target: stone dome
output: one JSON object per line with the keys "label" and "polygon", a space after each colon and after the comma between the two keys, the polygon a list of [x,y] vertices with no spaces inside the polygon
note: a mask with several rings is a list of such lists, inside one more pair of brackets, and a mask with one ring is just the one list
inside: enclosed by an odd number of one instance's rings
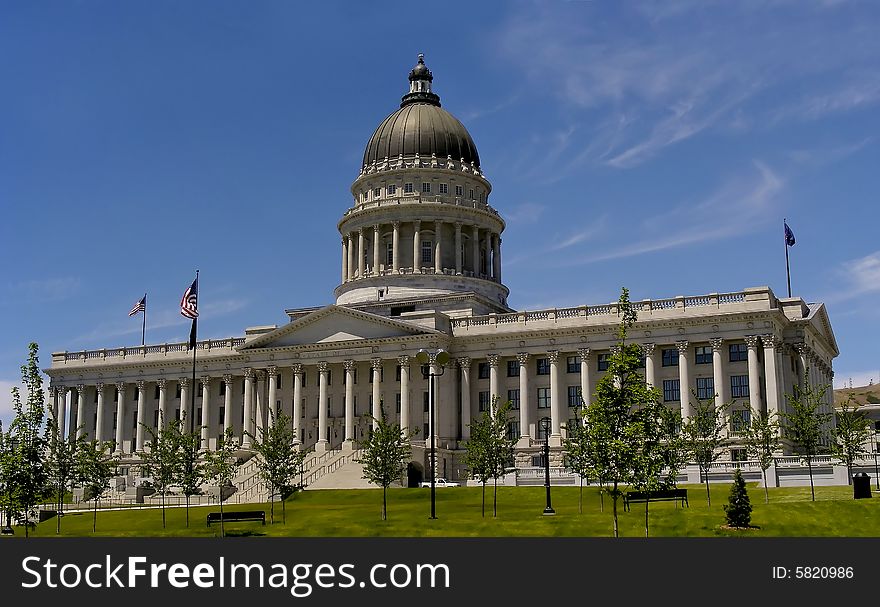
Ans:
{"label": "stone dome", "polygon": [[439,96],[431,91],[432,74],[425,65],[421,54],[418,63],[409,74],[410,92],[402,98],[401,107],[382,121],[373,134],[366,147],[362,165],[367,166],[385,159],[394,160],[399,156],[412,157],[417,154],[422,158],[430,158],[433,154],[440,160],[448,157],[457,162],[473,163],[476,168],[480,165],[478,152],[471,136],[460,121],[441,107]]}

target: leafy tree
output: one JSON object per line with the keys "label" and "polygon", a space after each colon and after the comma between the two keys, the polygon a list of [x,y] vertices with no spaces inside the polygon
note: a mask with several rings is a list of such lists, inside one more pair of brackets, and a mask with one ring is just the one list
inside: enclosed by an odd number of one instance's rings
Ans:
{"label": "leafy tree", "polygon": [[13,438],[10,431],[4,431],[0,420],[0,510],[3,514],[5,521],[5,529],[11,530],[13,517],[13,513],[17,510],[16,495],[15,473],[18,468],[18,450],[14,448]]}
{"label": "leafy tree", "polygon": [[724,509],[726,514],[727,526],[735,528],[746,528],[750,527],[751,514],[752,508],[744,479],[739,468],[734,471],[734,477],[729,496],[728,504],[724,505]]}
{"label": "leafy tree", "polygon": [[176,483],[181,467],[181,459],[179,449],[179,439],[182,435],[179,419],[175,419],[165,425],[160,418],[158,430],[144,424],[145,431],[149,434],[149,446],[141,455],[143,463],[142,468],[152,479],[152,485],[161,497],[162,520],[163,528],[166,528],[166,496],[170,487]]}
{"label": "leafy tree", "polygon": [[370,430],[366,440],[360,443],[359,447],[362,451],[360,461],[363,466],[363,478],[374,484],[382,487],[382,520],[387,520],[387,488],[396,481],[400,480],[406,471],[407,463],[411,457],[410,439],[416,434],[416,430],[412,430],[407,433],[396,423],[388,422],[384,407],[380,402],[380,418],[369,417],[375,420],[376,427]]}
{"label": "leafy tree", "polygon": [[199,494],[200,488],[205,482],[205,452],[201,448],[201,427],[196,427],[187,431],[185,416],[178,425],[170,425],[176,433],[172,438],[178,449],[178,467],[175,482],[180,488],[185,497],[186,507],[186,526],[189,527],[189,509],[191,496]]}
{"label": "leafy tree", "polygon": [[836,425],[833,431],[832,453],[842,463],[847,466],[848,478],[848,483],[852,485],[852,469],[854,460],[867,451],[865,444],[871,436],[870,421],[864,413],[858,410],[859,405],[850,394],[847,400],[836,412]]}
{"label": "leafy tree", "polygon": [[236,452],[239,446],[231,428],[227,428],[224,434],[220,437],[216,451],[206,453],[205,460],[205,478],[217,484],[219,488],[220,521],[221,537],[225,537],[225,530],[223,516],[223,504],[224,500],[223,493],[224,488],[231,486],[240,464]]}
{"label": "leafy tree", "polygon": [[[788,405],[788,411],[783,414],[784,421],[783,425],[785,436],[792,442],[795,452],[807,462],[810,480],[811,492],[811,499],[815,502],[815,494],[812,467],[812,459],[819,454],[827,438],[826,425],[830,422],[831,414],[820,411],[828,386],[813,387],[808,381],[803,387],[794,386],[794,394],[786,394]],[[809,369],[805,369],[804,376],[808,376]]]}
{"label": "leafy tree", "polygon": [[46,417],[45,395],[42,388],[42,377],[38,364],[38,344],[31,342],[29,346],[28,362],[21,367],[22,382],[28,395],[23,403],[18,386],[11,389],[14,418],[10,426],[10,441],[15,454],[13,459],[15,466],[12,478],[12,493],[14,497],[10,501],[10,511],[14,517],[23,516],[25,521],[25,534],[29,536],[30,519],[36,512],[36,505],[47,495],[48,473],[44,458],[46,445],[44,436],[41,436]]}
{"label": "leafy tree", "polygon": [[743,439],[748,457],[758,461],[762,471],[765,499],[765,503],[769,503],[769,494],[767,482],[766,471],[774,463],[774,455],[780,444],[778,414],[772,411],[768,413],[752,409],[749,423],[745,430]]}
{"label": "leafy tree", "polygon": [[567,436],[562,443],[567,457],[567,467],[577,474],[579,478],[579,500],[578,505],[580,515],[582,513],[584,479],[589,479],[593,468],[592,454],[589,442],[587,429],[583,420],[578,416],[576,411],[574,425],[566,425],[566,432]]}
{"label": "leafy tree", "polygon": [[482,516],[485,517],[485,494],[486,484],[492,476],[492,466],[490,453],[491,449],[491,440],[492,426],[490,414],[485,412],[469,424],[470,436],[466,443],[465,464],[469,471],[471,478],[479,481],[482,487],[482,503],[481,508]]}
{"label": "leafy tree", "polygon": [[114,442],[110,441],[102,444],[95,440],[83,442],[76,453],[75,468],[77,480],[82,487],[85,495],[89,495],[94,500],[93,519],[93,532],[96,531],[97,512],[102,494],[111,487],[110,480],[114,477],[118,463],[118,457],[112,455],[114,451]]}
{"label": "leafy tree", "polygon": [[295,434],[289,417],[281,411],[266,429],[260,428],[258,437],[252,435],[252,449],[257,453],[259,474],[270,490],[270,520],[274,524],[274,495],[280,495],[282,508],[282,520],[286,523],[286,514],[284,500],[293,490],[294,478],[299,472],[306,454],[294,446]]}
{"label": "leafy tree", "polygon": [[466,464],[474,477],[480,480],[482,487],[482,512],[485,517],[485,490],[487,481],[493,478],[493,516],[497,516],[497,479],[503,476],[513,456],[516,439],[508,438],[508,428],[510,421],[511,401],[500,404],[498,398],[494,397],[491,407],[476,422],[471,424],[471,435],[466,445],[467,451],[465,457]]}
{"label": "leafy tree", "polygon": [[85,440],[84,436],[76,436],[80,434],[74,429],[67,438],[63,434],[63,429],[59,427],[55,410],[51,410],[46,428],[44,441],[47,447],[45,462],[48,476],[49,487],[54,491],[57,502],[56,527],[56,535],[61,533],[61,518],[63,517],[64,499],[68,490],[75,479],[75,472],[77,452]]}
{"label": "leafy tree", "polygon": [[693,415],[684,421],[681,433],[684,448],[689,458],[698,464],[701,476],[701,480],[705,483],[707,496],[707,504],[711,508],[711,500],[709,486],[709,472],[712,463],[718,460],[725,451],[724,446],[726,441],[724,408],[715,406],[714,398],[702,400],[695,397],[697,402],[692,401]]}

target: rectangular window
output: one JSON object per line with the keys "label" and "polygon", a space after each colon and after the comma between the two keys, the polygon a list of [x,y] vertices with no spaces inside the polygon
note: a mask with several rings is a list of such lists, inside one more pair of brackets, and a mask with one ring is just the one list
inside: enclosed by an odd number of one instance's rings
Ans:
{"label": "rectangular window", "polygon": [[475,190],[471,189],[469,191],[469,197],[472,201],[474,198],[474,191]]}
{"label": "rectangular window", "polygon": [[176,394],[175,398],[180,399],[181,397],[181,390],[182,388],[180,383],[178,382],[176,385]]}
{"label": "rectangular window", "polygon": [[202,382],[198,382],[197,385],[197,392],[196,396],[198,397],[202,397],[203,395],[203,389],[204,385]]}
{"label": "rectangular window", "polygon": [[226,384],[225,380],[220,382],[219,395],[221,396],[225,396],[226,392]]}
{"label": "rectangular window", "polygon": [[478,394],[478,412],[484,412],[489,411],[490,405],[490,395],[489,391],[480,391]]}
{"label": "rectangular window", "polygon": [[394,184],[392,184],[387,186],[387,192],[389,196],[391,196],[396,194],[396,187],[398,187]]}
{"label": "rectangular window", "polygon": [[158,400],[159,399],[160,391],[158,384],[155,386],[154,395],[154,400]]}
{"label": "rectangular window", "polygon": [[749,392],[748,375],[736,375],[730,377],[731,385],[731,398],[738,398],[749,397]]}
{"label": "rectangular window", "polygon": [[463,196],[463,186],[459,185],[455,185],[455,195],[458,196]]}
{"label": "rectangular window", "polygon": [[[537,439],[542,441],[546,441],[549,436],[550,429],[545,430],[539,422],[537,425]],[[539,461],[536,467],[544,467],[544,458],[542,454],[538,456],[533,456],[533,465],[535,460]]]}
{"label": "rectangular window", "polygon": [[431,191],[431,183],[429,182],[423,182],[422,185],[422,190],[421,188],[422,193],[430,193]]}
{"label": "rectangular window", "polygon": [[196,424],[199,426],[203,425],[202,424],[202,407],[198,407],[197,409]]}
{"label": "rectangular window", "polygon": [[432,263],[433,259],[433,245],[432,241],[428,240],[423,240],[421,246],[421,263]]}
{"label": "rectangular window", "polygon": [[225,423],[225,406],[222,406],[218,408],[218,425],[222,427]]}
{"label": "rectangular window", "polygon": [[607,371],[609,364],[610,354],[606,353],[601,353],[597,355],[597,367],[598,371]]}
{"label": "rectangular window", "polygon": [[490,374],[489,367],[489,362],[479,362],[478,365],[478,379],[488,379]]}
{"label": "rectangular window", "polygon": [[386,258],[385,265],[389,268],[393,268],[393,242],[387,242],[386,245]]}
{"label": "rectangular window", "polygon": [[708,400],[714,398],[715,394],[714,383],[714,378],[710,377],[696,377],[697,398],[701,400]]}
{"label": "rectangular window", "polygon": [[404,186],[404,193],[413,193],[414,189],[413,187],[413,183],[409,182],[411,183],[405,183]]}
{"label": "rectangular window", "polygon": [[507,440],[517,440],[520,436],[520,425],[519,421],[509,421],[507,428]]}
{"label": "rectangular window", "polygon": [[729,361],[731,362],[748,361],[747,345],[744,343],[729,344]]}
{"label": "rectangular window", "polygon": [[671,379],[667,380],[663,380],[663,397],[665,402],[672,402],[680,400],[680,386],[679,379]]}
{"label": "rectangular window", "polygon": [[536,361],[536,371],[537,375],[550,375],[550,365],[549,358],[537,358]]}
{"label": "rectangular window", "polygon": [[304,398],[303,397],[301,404],[301,418],[304,419],[306,418],[307,402],[308,401]]}
{"label": "rectangular window", "polygon": [[508,399],[511,403],[511,410],[520,410],[520,389],[510,389],[507,393]]}
{"label": "rectangular window", "polygon": [[395,378],[396,381],[399,382],[401,381],[401,365],[397,364],[399,365],[396,365]]}
{"label": "rectangular window", "polygon": [[439,185],[439,193],[442,194],[448,194],[448,184],[442,183],[440,184]]}
{"label": "rectangular window", "polygon": [[373,193],[374,199],[377,198],[379,198],[381,194],[381,188],[374,188]]}
{"label": "rectangular window", "polygon": [[671,349],[662,349],[662,367],[675,366],[679,366],[679,352],[677,348]]}
{"label": "rectangular window", "polygon": [[581,369],[581,360],[580,356],[568,356],[567,359],[567,373],[580,373]]}
{"label": "rectangular window", "polygon": [[520,368],[519,361],[516,359],[512,360],[507,360],[507,377],[518,377],[520,374]]}
{"label": "rectangular window", "polygon": [[748,410],[732,410],[730,418],[730,429],[733,434],[741,434],[745,432],[750,424],[751,418],[751,412]]}
{"label": "rectangular window", "polygon": [[159,410],[157,409],[154,413],[154,422],[153,427],[158,429],[159,425]]}
{"label": "rectangular window", "polygon": [[401,409],[401,395],[400,393],[396,393],[396,413],[400,415]]}
{"label": "rectangular window", "polygon": [[580,386],[576,385],[572,386],[568,386],[568,407],[580,407],[582,403],[581,402]]}
{"label": "rectangular window", "polygon": [[695,364],[713,364],[713,351],[711,346],[698,346],[695,350]]}
{"label": "rectangular window", "polygon": [[537,389],[537,394],[538,402],[537,407],[540,409],[546,408],[550,408],[551,400],[549,387],[542,387]]}
{"label": "rectangular window", "polygon": [[747,454],[747,449],[735,448],[730,450],[731,458],[732,462],[746,461],[748,457]]}

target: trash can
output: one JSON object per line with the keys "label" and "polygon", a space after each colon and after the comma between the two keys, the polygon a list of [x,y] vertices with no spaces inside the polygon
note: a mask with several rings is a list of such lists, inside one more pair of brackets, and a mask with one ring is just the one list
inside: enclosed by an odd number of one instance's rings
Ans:
{"label": "trash can", "polygon": [[870,480],[870,476],[863,472],[860,472],[853,475],[853,487],[854,499],[868,498],[872,498]]}

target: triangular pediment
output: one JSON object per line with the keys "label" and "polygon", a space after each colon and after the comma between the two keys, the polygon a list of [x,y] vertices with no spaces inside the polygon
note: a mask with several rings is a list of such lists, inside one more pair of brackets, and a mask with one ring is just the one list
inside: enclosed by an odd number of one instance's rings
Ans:
{"label": "triangular pediment", "polygon": [[831,326],[827,310],[824,303],[811,306],[811,311],[808,317],[811,323],[818,332],[839,355],[839,348]]}
{"label": "triangular pediment", "polygon": [[267,349],[316,344],[370,340],[423,335],[434,335],[440,333],[435,330],[365,312],[331,304],[245,343],[238,347],[239,351],[255,349]]}

